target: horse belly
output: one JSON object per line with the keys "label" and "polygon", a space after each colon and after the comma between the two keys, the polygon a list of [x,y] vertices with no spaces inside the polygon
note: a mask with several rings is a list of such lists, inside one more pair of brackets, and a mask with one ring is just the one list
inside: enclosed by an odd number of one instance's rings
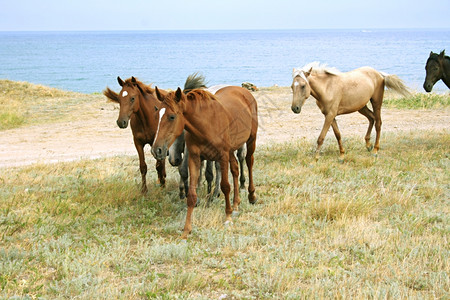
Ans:
{"label": "horse belly", "polygon": [[349,85],[349,88],[345,89],[345,91],[342,96],[342,98],[339,104],[338,115],[351,113],[359,110],[363,108],[370,100],[374,92],[374,86],[371,82],[367,82],[363,80],[359,82],[356,81]]}

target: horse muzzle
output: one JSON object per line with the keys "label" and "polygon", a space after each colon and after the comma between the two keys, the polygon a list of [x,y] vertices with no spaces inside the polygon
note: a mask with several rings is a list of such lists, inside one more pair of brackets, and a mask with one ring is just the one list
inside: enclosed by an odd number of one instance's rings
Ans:
{"label": "horse muzzle", "polygon": [[180,157],[170,157],[170,154],[169,156],[169,162],[172,166],[176,167],[180,165],[182,161],[182,158]]}
{"label": "horse muzzle", "polygon": [[129,120],[130,119],[118,119],[116,123],[117,123],[118,127],[119,127],[123,129],[127,128]]}
{"label": "horse muzzle", "polygon": [[157,160],[161,160],[165,159],[168,154],[168,151],[167,146],[160,146],[158,147],[153,147],[151,148],[151,152],[155,159]]}
{"label": "horse muzzle", "polygon": [[426,83],[426,81],[423,85],[424,90],[427,92],[431,92],[432,90],[433,85],[429,83]]}
{"label": "horse muzzle", "polygon": [[291,108],[294,113],[299,114],[301,111],[301,107],[297,105],[293,105],[292,107],[291,105]]}

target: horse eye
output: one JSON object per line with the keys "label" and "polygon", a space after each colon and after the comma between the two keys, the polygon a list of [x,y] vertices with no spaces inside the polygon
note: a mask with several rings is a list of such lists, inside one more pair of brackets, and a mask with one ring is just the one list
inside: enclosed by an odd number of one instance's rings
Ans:
{"label": "horse eye", "polygon": [[175,119],[176,116],[174,115],[170,115],[169,118],[170,121],[176,120]]}
{"label": "horse eye", "polygon": [[135,100],[135,99],[133,96],[130,100],[132,104]]}

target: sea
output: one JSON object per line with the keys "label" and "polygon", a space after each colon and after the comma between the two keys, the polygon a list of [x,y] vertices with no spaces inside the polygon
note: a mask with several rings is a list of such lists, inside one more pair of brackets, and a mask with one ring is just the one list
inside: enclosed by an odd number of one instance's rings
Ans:
{"label": "sea", "polygon": [[[330,29],[326,30],[253,30],[231,31],[150,31],[18,32],[0,32],[0,79],[29,82],[81,93],[99,93],[107,86],[119,91],[117,77],[126,78],[133,76],[143,81],[165,89],[182,86],[187,76],[197,71],[205,76],[209,85],[224,84],[239,85],[243,82],[250,82],[260,87],[275,86],[290,86],[292,81],[292,69],[314,61],[325,63],[342,71],[347,71],[363,66],[370,66],[378,70],[399,76],[414,90],[423,92],[422,86],[425,76],[425,63],[431,51],[439,52],[447,48],[450,54],[450,29],[385,29],[355,30]],[[449,89],[439,81],[432,90],[445,93]]]}

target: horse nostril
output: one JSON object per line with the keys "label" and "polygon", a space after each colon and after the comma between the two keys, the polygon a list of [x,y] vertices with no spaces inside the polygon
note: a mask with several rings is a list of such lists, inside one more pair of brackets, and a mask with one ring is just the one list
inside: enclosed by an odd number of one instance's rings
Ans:
{"label": "horse nostril", "polygon": [[118,127],[122,128],[126,128],[127,126],[127,121],[123,120],[117,120],[117,123]]}
{"label": "horse nostril", "polygon": [[175,165],[179,165],[180,164],[180,160],[181,159],[177,158],[175,160]]}
{"label": "horse nostril", "polygon": [[293,112],[298,114],[299,112],[300,114],[301,108],[298,106],[292,106],[291,108]]}

